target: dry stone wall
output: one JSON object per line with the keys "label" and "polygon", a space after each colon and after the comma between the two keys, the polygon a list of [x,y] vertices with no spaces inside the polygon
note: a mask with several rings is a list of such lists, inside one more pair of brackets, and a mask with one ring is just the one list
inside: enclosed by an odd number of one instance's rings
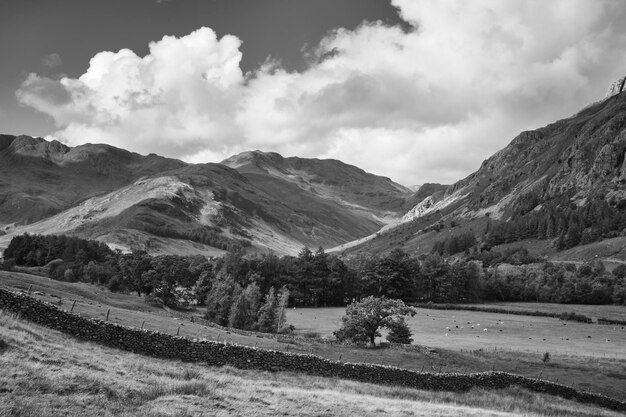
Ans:
{"label": "dry stone wall", "polygon": [[626,402],[593,393],[581,392],[561,384],[500,372],[490,372],[471,374],[441,373],[425,373],[379,365],[333,361],[315,356],[261,349],[212,341],[194,341],[181,337],[128,327],[105,321],[83,317],[79,315],[60,310],[52,304],[40,301],[26,294],[0,289],[0,309],[15,313],[27,320],[66,333],[75,337],[132,352],[162,358],[205,363],[212,366],[228,365],[242,369],[299,372],[315,376],[334,377],[378,384],[403,386],[419,389],[463,392],[473,388],[500,389],[515,385],[537,392],[541,392],[626,412]]}

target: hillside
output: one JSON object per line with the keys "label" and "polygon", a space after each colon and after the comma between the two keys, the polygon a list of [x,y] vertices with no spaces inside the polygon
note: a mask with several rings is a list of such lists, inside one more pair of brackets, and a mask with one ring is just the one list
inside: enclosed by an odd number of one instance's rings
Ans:
{"label": "hillside", "polygon": [[376,176],[335,160],[310,160],[298,158],[283,158],[277,154],[249,153],[230,158],[223,164],[189,164],[152,155],[143,156],[105,145],[86,145],[70,148],[58,142],[24,136],[5,136],[0,139],[0,173],[4,174],[0,183],[0,247],[6,247],[12,236],[23,233],[40,234],[68,234],[102,241],[122,250],[141,249],[154,254],[163,253],[221,255],[224,251],[244,249],[249,252],[274,252],[280,254],[295,254],[303,247],[333,246],[369,235],[403,214],[403,208],[412,192],[386,178]]}
{"label": "hillside", "polygon": [[568,415],[581,417],[592,416],[618,416],[615,412],[514,388],[493,392],[475,389],[468,393],[431,392],[283,373],[238,370],[230,367],[210,368],[202,365],[155,359],[75,340],[60,333],[0,313],[0,363],[4,371],[0,377],[0,415],[16,415],[77,416],[103,414],[146,416],[163,415],[308,415],[332,414],[338,416],[360,415],[367,416],[384,415],[448,416],[471,415],[475,416]]}
{"label": "hillside", "polygon": [[[610,237],[617,238],[623,236],[624,208],[626,200],[626,94],[611,95],[604,100],[589,106],[573,116],[533,131],[522,132],[506,147],[483,162],[477,171],[447,188],[444,193],[439,190],[424,198],[404,216],[400,225],[386,229],[359,245],[337,248],[349,252],[380,252],[398,246],[410,251],[428,252],[435,240],[464,232],[474,233],[482,243],[487,243],[491,246],[536,236],[553,240],[563,235],[565,249]],[[493,229],[501,223],[513,224],[514,228],[503,226],[498,230]],[[507,232],[516,236],[504,236]],[[611,223],[604,225],[602,219]]]}
{"label": "hillside", "polygon": [[87,144],[71,148],[58,142],[25,136],[0,135],[0,227],[5,227],[13,223],[28,224],[51,216],[76,205],[88,198],[105,194],[128,185],[142,177],[185,166],[184,162],[153,155],[144,156],[106,145]]}
{"label": "hillside", "polygon": [[384,177],[377,176],[366,172],[361,169],[336,160],[329,159],[325,160],[291,157],[285,158],[276,153],[267,153],[258,151],[240,153],[221,162],[223,164],[236,169],[256,184],[265,181],[259,177],[269,177],[291,183],[304,190],[318,196],[352,208],[379,212],[382,217],[386,215],[396,216],[407,209],[407,199],[413,194],[411,190]]}

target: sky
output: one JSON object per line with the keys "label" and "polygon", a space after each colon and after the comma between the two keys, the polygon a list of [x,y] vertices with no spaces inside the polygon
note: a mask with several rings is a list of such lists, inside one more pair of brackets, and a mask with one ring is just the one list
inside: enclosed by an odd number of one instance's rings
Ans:
{"label": "sky", "polygon": [[193,0],[0,0],[0,133],[51,137],[73,146],[85,143],[106,143],[144,154],[154,153],[191,162],[218,162],[234,154],[249,150],[274,151],[286,156],[338,159],[408,186],[427,182],[452,183],[474,172],[484,160],[506,145],[521,131],[534,129],[573,114],[586,105],[604,97],[609,84],[626,73],[626,2],[617,0]]}

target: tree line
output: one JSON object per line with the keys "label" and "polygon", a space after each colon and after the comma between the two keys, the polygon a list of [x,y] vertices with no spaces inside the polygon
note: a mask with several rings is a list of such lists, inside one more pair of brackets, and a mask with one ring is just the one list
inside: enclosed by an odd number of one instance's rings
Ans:
{"label": "tree line", "polygon": [[[547,263],[534,258],[524,249],[475,251],[463,259],[446,259],[437,253],[412,256],[398,249],[380,256],[362,254],[344,260],[319,248],[314,252],[305,247],[295,256],[277,257],[275,253],[246,257],[241,252],[229,253],[222,257],[208,259],[202,256],[150,255],[140,251],[125,253],[111,250],[101,243],[65,236],[22,235],[14,237],[4,254],[5,262],[26,266],[43,266],[48,261],[49,275],[57,280],[90,282],[108,287],[111,291],[134,292],[172,307],[183,307],[190,304],[206,305],[209,319],[226,326],[236,322],[240,328],[281,328],[280,318],[276,318],[278,306],[343,306],[370,296],[402,300],[406,302],[464,303],[488,301],[544,301],[564,303],[624,304],[626,300],[626,267],[618,267],[610,273],[599,262],[580,265]],[[269,298],[268,317],[264,322],[256,319]],[[500,264],[518,265],[516,273],[501,269]],[[523,270],[524,264],[534,266]]]}

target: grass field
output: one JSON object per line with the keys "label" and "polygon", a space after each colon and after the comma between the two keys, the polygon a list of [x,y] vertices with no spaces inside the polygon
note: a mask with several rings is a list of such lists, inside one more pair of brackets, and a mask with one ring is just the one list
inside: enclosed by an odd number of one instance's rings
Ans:
{"label": "grass field", "polygon": [[204,415],[227,416],[355,416],[528,416],[617,417],[617,413],[515,388],[498,391],[473,390],[467,393],[430,392],[290,374],[238,370],[231,368],[210,368],[202,365],[154,359],[76,340],[63,334],[26,322],[4,313],[0,315],[0,416],[56,416],[81,417],[86,415],[115,416],[195,416]]}
{"label": "grass field", "polygon": [[[79,283],[64,283],[36,276],[0,271],[0,287],[25,290],[32,286],[31,295],[55,304],[61,309],[70,310],[76,300],[73,312],[90,317],[104,319],[109,309],[109,321],[131,326],[145,328],[187,337],[225,340],[245,345],[291,352],[312,353],[325,358],[350,362],[381,363],[418,371],[477,372],[495,369],[532,377],[541,374],[543,379],[556,380],[576,388],[600,393],[626,400],[626,361],[624,357],[624,331],[616,331],[608,343],[600,338],[612,331],[612,326],[587,325],[567,322],[567,327],[557,319],[496,314],[439,310],[423,310],[409,322],[416,332],[415,343],[421,345],[410,348],[388,348],[368,349],[320,342],[311,338],[271,337],[237,334],[176,317],[162,308],[150,305],[134,294],[115,294],[91,285]],[[344,308],[288,309],[288,321],[296,326],[297,336],[312,333],[328,336],[339,327]],[[540,361],[545,351],[550,351],[552,359],[546,366]],[[561,340],[569,332],[586,336]],[[477,324],[488,328],[487,332],[480,330]],[[467,321],[475,324],[473,331]],[[447,337],[445,327],[451,327]],[[504,324],[495,325],[496,320]],[[457,330],[456,325],[465,327]]]}
{"label": "grass field", "polygon": [[[621,360],[626,360],[626,328],[574,322],[565,322],[555,318],[514,315],[457,310],[440,310],[418,309],[415,317],[406,319],[413,332],[415,343],[429,346],[459,350],[492,349],[542,353],[547,351],[552,354],[615,358]],[[323,336],[331,336],[333,331],[339,328],[345,308],[304,308],[288,311],[287,320],[297,328],[299,332],[317,332]],[[603,306],[595,306],[596,311],[600,311]]]}

